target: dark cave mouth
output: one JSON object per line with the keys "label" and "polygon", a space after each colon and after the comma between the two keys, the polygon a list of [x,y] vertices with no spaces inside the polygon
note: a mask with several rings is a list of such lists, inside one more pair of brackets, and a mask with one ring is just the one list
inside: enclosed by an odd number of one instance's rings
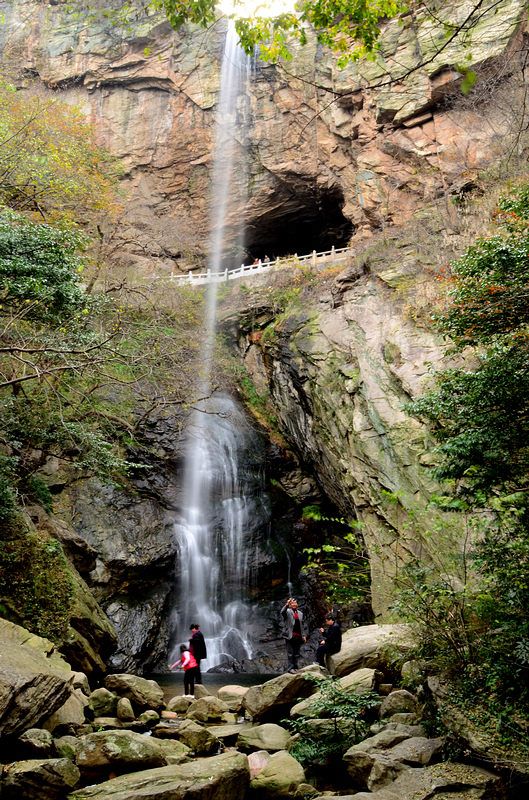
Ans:
{"label": "dark cave mouth", "polygon": [[290,255],[304,255],[313,251],[320,252],[347,246],[354,231],[354,226],[343,214],[344,197],[340,188],[335,187],[330,189],[299,193],[294,197],[290,196],[283,201],[278,197],[271,212],[247,223],[245,242],[246,256],[246,263],[267,257],[271,260]]}

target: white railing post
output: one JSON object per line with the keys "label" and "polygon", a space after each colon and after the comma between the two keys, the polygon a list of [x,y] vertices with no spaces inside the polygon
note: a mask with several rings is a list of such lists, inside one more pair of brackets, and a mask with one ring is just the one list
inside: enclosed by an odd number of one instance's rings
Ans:
{"label": "white railing post", "polygon": [[331,258],[334,258],[335,254],[335,249],[334,244],[331,249]]}
{"label": "white railing post", "polygon": [[193,275],[192,270],[189,270],[188,275],[188,280],[191,285],[193,281]]}
{"label": "white railing post", "polygon": [[317,254],[316,256],[316,251],[314,248],[312,255],[312,262],[314,266],[316,266]]}
{"label": "white railing post", "polygon": [[224,275],[224,279],[227,283],[228,279],[228,268],[225,268]]}

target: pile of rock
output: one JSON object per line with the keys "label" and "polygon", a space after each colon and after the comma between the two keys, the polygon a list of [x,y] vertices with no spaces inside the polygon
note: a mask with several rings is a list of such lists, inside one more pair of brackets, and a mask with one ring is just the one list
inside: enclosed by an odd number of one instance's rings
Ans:
{"label": "pile of rock", "polygon": [[[296,739],[278,721],[287,716],[310,723],[311,738],[324,742],[334,722],[316,715],[317,685],[310,676],[324,674],[318,666],[305,668],[294,674],[284,674],[255,687],[226,686],[214,696],[198,685],[194,696],[177,696],[166,702],[157,682],[128,674],[106,676],[103,686],[91,691],[85,676],[72,671],[47,642],[7,623],[4,630],[9,644],[0,655],[0,732],[4,738],[1,798],[36,800],[133,800],[252,800],[323,797],[290,751]],[[419,699],[408,691],[381,684],[384,647],[390,642],[402,652],[409,648],[409,632],[401,626],[368,626],[346,633],[342,652],[333,660],[339,684],[345,692],[381,691],[377,722],[372,725],[369,737],[351,747],[344,745],[343,774],[347,776],[347,796],[380,800],[425,800],[435,794],[448,795],[455,800],[501,797],[499,777],[469,765],[441,762],[442,739],[428,737],[421,723]]]}

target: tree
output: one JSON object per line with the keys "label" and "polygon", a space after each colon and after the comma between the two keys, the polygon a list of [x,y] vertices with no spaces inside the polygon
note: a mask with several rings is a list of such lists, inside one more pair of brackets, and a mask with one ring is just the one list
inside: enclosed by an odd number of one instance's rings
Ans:
{"label": "tree", "polygon": [[97,219],[114,215],[119,208],[117,192],[117,164],[107,152],[96,144],[93,130],[80,110],[54,98],[44,97],[37,93],[18,91],[10,84],[0,79],[0,202],[18,211],[32,214],[49,222],[80,222],[86,227],[94,226]]}
{"label": "tree", "polygon": [[[318,40],[343,56],[343,63],[370,54],[375,50],[382,21],[395,16],[405,10],[405,4],[399,0],[297,0],[292,11],[273,16],[243,17],[244,9],[239,12],[235,6],[236,28],[242,46],[248,54],[253,54],[255,46],[259,44],[261,56],[266,60],[291,59],[291,41],[297,41],[304,45],[307,41],[306,26],[311,25],[316,31]],[[206,28],[214,23],[218,17],[217,0],[154,0],[154,6],[164,11],[172,25],[177,29],[188,21]]]}
{"label": "tree", "polygon": [[529,467],[529,305],[529,188],[525,186],[500,200],[496,218],[498,229],[497,235],[478,240],[452,267],[450,308],[435,321],[440,331],[452,340],[459,351],[470,345],[476,347],[477,368],[447,370],[436,376],[437,388],[408,406],[412,412],[434,422],[441,460],[436,470],[436,477],[458,481],[462,492],[482,501],[499,490],[509,492],[529,489],[527,478]]}

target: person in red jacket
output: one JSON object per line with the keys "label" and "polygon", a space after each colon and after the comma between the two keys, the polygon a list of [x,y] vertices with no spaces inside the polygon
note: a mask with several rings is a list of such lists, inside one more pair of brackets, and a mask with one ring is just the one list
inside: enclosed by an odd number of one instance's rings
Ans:
{"label": "person in red jacket", "polygon": [[197,675],[197,663],[195,658],[186,645],[182,644],[180,647],[181,658],[174,663],[169,665],[169,669],[180,668],[184,671],[184,694],[189,695],[193,695],[195,682]]}

